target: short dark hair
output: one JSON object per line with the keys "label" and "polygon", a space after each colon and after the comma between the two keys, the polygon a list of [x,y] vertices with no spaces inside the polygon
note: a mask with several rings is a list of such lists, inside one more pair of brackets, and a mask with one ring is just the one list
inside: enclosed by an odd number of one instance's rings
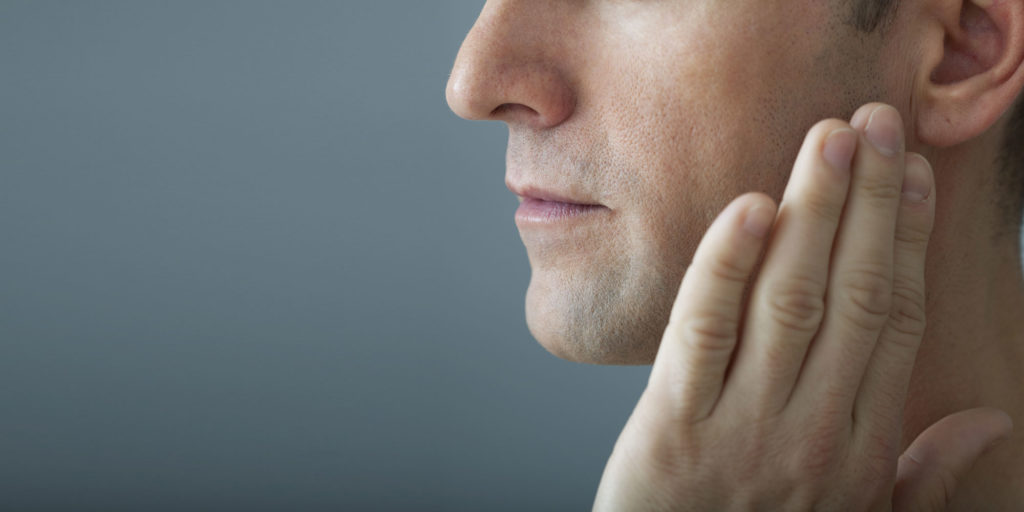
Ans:
{"label": "short dark hair", "polygon": [[853,16],[851,22],[855,27],[864,32],[874,32],[881,26],[883,21],[889,18],[895,11],[897,3],[896,0],[854,0],[853,11]]}
{"label": "short dark hair", "polygon": [[[1024,206],[1024,101],[1019,100],[1011,115],[998,159],[999,168],[998,185],[1005,191],[998,200],[1001,212],[1006,218],[1006,226],[1016,234],[1020,227],[1022,210]],[[852,11],[849,23],[861,31],[868,33],[883,29],[898,7],[898,0],[853,0]]]}

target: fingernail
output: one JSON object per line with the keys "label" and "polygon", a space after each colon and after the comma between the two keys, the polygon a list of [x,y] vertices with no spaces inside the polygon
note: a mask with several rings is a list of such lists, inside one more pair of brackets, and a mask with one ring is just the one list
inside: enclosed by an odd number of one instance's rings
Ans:
{"label": "fingernail", "polygon": [[874,110],[869,119],[866,128],[866,138],[882,153],[891,157],[900,152],[903,146],[903,127],[898,113],[894,108],[887,106],[880,106]]}
{"label": "fingernail", "polygon": [[756,205],[748,210],[744,222],[744,229],[752,235],[758,238],[762,238],[766,235],[774,220],[769,208],[764,205]]}
{"label": "fingernail", "polygon": [[835,169],[843,171],[850,170],[852,158],[856,148],[857,138],[856,132],[850,129],[841,128],[834,131],[826,138],[823,154],[824,159]]}
{"label": "fingernail", "polygon": [[866,127],[867,121],[869,117],[873,110],[869,110],[865,107],[861,107],[855,112],[850,121],[850,125],[856,130],[861,131]]}
{"label": "fingernail", "polygon": [[913,202],[923,202],[927,200],[931,193],[932,189],[932,173],[930,164],[923,157],[915,155],[907,159],[907,161],[902,188],[903,197],[907,200]]}

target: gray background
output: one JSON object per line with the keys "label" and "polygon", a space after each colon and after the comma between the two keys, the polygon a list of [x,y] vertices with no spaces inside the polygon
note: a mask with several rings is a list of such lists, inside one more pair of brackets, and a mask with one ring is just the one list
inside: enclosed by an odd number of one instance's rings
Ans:
{"label": "gray background", "polygon": [[596,368],[564,362],[549,355],[529,337],[521,307],[529,269],[511,217],[516,203],[503,184],[504,126],[459,121],[444,104],[443,88],[460,42],[484,2],[480,0],[90,1],[0,1],[0,511],[118,510],[588,510],[605,460],[646,379],[647,368]]}
{"label": "gray background", "polygon": [[535,344],[525,328],[521,304],[530,271],[512,220],[516,199],[503,187],[505,127],[462,121],[449,112],[442,93],[454,56],[484,1],[80,1],[0,1],[0,510],[583,510],[589,507],[606,458],[646,379],[647,368],[597,368],[559,361]]}

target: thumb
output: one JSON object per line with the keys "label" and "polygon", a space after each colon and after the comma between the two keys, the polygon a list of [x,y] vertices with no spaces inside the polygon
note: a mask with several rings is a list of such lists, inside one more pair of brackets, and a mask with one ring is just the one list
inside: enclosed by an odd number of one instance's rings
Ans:
{"label": "thumb", "polygon": [[982,407],[958,412],[942,418],[920,434],[899,458],[896,483],[893,498],[893,509],[898,512],[909,511],[940,511],[945,510],[955,491],[959,481],[963,478],[986,450],[1009,436],[1013,429],[1012,419],[1004,411],[988,407]]}

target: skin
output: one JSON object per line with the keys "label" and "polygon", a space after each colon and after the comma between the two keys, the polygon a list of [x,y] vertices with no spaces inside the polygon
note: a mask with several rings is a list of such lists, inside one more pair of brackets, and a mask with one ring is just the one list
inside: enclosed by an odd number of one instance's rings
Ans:
{"label": "skin", "polygon": [[[786,1],[762,2],[608,2],[489,2],[462,48],[448,90],[453,109],[464,117],[509,120],[506,181],[533,182],[608,206],[614,215],[600,226],[578,232],[572,239],[521,230],[533,271],[527,295],[527,320],[533,335],[552,353],[570,359],[596,363],[649,364],[655,354],[680,278],[705,229],[730,200],[747,191],[758,190],[779,198],[803,134],[815,122],[834,113],[848,114],[877,94],[876,72],[843,71],[856,56],[841,56],[845,47],[801,47],[804,36],[822,40],[838,29],[838,19],[822,25],[798,14],[805,6]],[[510,70],[496,63],[540,52],[537,63]],[[818,17],[830,18],[820,2],[806,2]],[[490,111],[502,103],[517,105],[496,114]],[[754,24],[758,31],[739,31],[733,27]],[[492,85],[513,80],[504,92]],[[850,29],[840,36],[855,38]],[[796,28],[791,20],[805,20]],[[572,38],[562,34],[570,26]]]}
{"label": "skin", "polygon": [[[1024,1],[1006,0],[981,6],[948,0],[905,1],[885,31],[865,36],[842,23],[848,13],[840,4],[809,0],[653,1],[491,0],[459,52],[447,92],[453,111],[466,118],[504,121],[510,130],[506,180],[513,189],[525,185],[555,190],[577,202],[606,205],[599,222],[580,222],[565,230],[519,225],[534,273],[527,293],[527,320],[532,333],[552,354],[586,363],[653,364],[652,378],[607,466],[595,508],[723,510],[742,505],[792,509],[969,509],[980,504],[999,510],[1024,501],[1024,438],[1009,432],[1010,420],[1024,421],[1024,321],[1019,313],[1024,298],[1017,233],[995,206],[999,191],[994,159],[1009,111],[1024,82]],[[824,141],[835,131],[857,135],[849,178],[826,181],[809,169],[824,167]],[[857,107],[874,99],[892,104],[901,143],[895,155],[879,153],[866,128],[879,104]],[[928,161],[929,199],[909,205],[900,199],[904,179]],[[774,222],[762,243],[742,238],[742,219],[755,205]],[[740,274],[723,281],[713,262],[745,256],[727,266]],[[980,454],[993,441],[1008,436],[996,449]]]}

